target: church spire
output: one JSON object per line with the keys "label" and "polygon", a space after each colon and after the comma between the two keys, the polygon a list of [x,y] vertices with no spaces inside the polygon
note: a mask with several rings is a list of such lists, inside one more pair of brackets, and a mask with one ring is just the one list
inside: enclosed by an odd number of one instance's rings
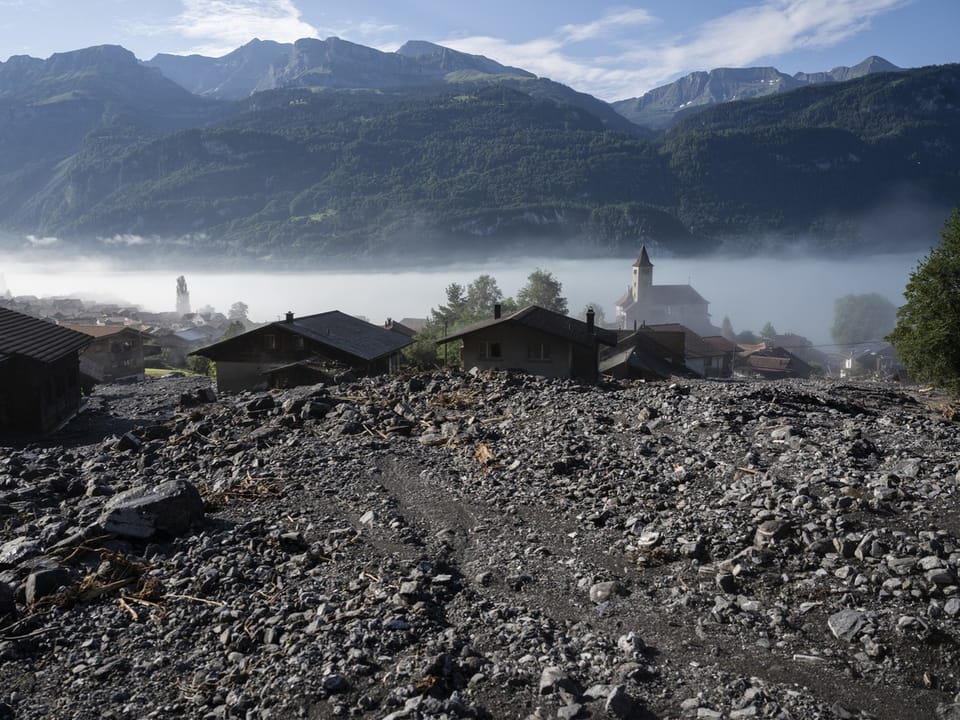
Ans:
{"label": "church spire", "polygon": [[640,254],[638,258],[633,265],[636,267],[653,267],[648,255],[645,245],[642,245]]}
{"label": "church spire", "polygon": [[636,303],[645,303],[651,287],[653,283],[653,265],[650,261],[645,246],[642,246],[640,255],[632,268],[632,294],[633,298]]}

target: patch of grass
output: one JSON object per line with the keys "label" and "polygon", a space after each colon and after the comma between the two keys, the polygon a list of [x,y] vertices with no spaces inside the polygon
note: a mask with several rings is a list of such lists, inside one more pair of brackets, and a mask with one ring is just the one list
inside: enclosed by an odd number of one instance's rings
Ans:
{"label": "patch of grass", "polygon": [[145,368],[145,375],[149,378],[157,378],[172,373],[179,373],[185,376],[200,376],[202,375],[185,368]]}

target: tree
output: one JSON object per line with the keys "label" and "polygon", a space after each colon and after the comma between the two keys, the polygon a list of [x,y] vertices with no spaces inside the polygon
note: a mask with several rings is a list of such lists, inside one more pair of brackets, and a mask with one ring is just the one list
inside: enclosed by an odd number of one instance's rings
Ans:
{"label": "tree", "polygon": [[228,312],[228,318],[231,320],[237,320],[243,322],[247,321],[248,305],[241,301],[239,301],[232,304]]}
{"label": "tree", "polygon": [[941,243],[933,249],[911,274],[904,293],[906,303],[897,311],[897,323],[889,338],[910,374],[918,380],[934,384],[960,396],[960,277],[960,207],[951,213],[944,226]]}
{"label": "tree", "polygon": [[516,299],[519,306],[537,305],[565,315],[568,311],[567,299],[561,296],[562,284],[549,272],[537,268],[528,275],[527,282],[519,291]]}
{"label": "tree", "polygon": [[874,340],[879,340],[887,336],[896,325],[897,315],[896,307],[888,299],[877,293],[849,294],[834,300],[834,321],[831,331],[832,340],[839,345],[854,344]]}
{"label": "tree", "polygon": [[493,318],[495,304],[503,304],[504,296],[495,279],[490,275],[482,274],[469,284],[466,293],[466,300],[461,319],[467,322],[474,322]]}
{"label": "tree", "polygon": [[424,326],[414,337],[414,342],[402,350],[406,363],[414,368],[427,370],[434,369],[443,365],[444,349],[438,347],[436,343],[443,335],[443,320],[436,315],[436,310],[434,316],[428,319]]}
{"label": "tree", "polygon": [[237,336],[246,332],[246,328],[242,321],[238,320],[233,320],[228,325],[219,339],[218,342]]}
{"label": "tree", "polygon": [[436,309],[431,309],[431,317],[439,323],[441,327],[451,331],[456,325],[461,324],[467,304],[467,299],[464,287],[457,283],[452,283],[445,288],[447,302],[446,305],[441,305]]}
{"label": "tree", "polygon": [[761,329],[759,333],[760,337],[765,340],[771,340],[777,336],[777,332],[771,321],[767,321]]}
{"label": "tree", "polygon": [[735,333],[731,322],[729,316],[724,316],[721,327],[721,334],[725,339],[733,341],[735,338]]}
{"label": "tree", "polygon": [[734,341],[740,344],[749,345],[758,344],[762,339],[750,330],[744,330],[734,336]]}

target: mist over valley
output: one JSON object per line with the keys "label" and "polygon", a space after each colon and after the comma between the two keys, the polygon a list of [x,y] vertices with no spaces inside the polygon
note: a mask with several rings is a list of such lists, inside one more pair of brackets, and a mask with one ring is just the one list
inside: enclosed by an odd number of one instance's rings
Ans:
{"label": "mist over valley", "polygon": [[[444,289],[451,283],[467,285],[482,273],[492,275],[506,296],[513,297],[537,267],[552,273],[561,284],[572,315],[581,315],[588,305],[596,305],[608,322],[615,322],[614,303],[630,282],[633,257],[590,259],[527,257],[493,260],[482,264],[460,263],[419,269],[371,270],[360,268],[304,272],[218,271],[208,263],[149,270],[126,269],[100,261],[31,262],[0,256],[0,293],[7,289],[13,296],[72,297],[135,306],[151,312],[173,312],[176,299],[176,276],[185,275],[194,312],[207,306],[225,314],[234,302],[246,303],[251,321],[262,322],[281,320],[288,310],[303,315],[337,309],[380,325],[388,319],[423,318],[444,301]],[[827,260],[808,255],[675,258],[652,256],[656,283],[692,285],[710,304],[711,321],[717,326],[728,316],[737,331],[757,331],[770,321],[779,333],[796,333],[819,345],[829,345],[835,299],[850,294],[878,293],[899,306],[904,286],[923,253],[912,252]]]}

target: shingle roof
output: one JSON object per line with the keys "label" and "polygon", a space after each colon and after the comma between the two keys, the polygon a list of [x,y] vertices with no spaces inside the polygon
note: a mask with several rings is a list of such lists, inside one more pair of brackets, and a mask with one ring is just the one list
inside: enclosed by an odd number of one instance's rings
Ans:
{"label": "shingle roof", "polygon": [[399,333],[393,332],[341,312],[335,310],[294,319],[292,323],[280,322],[272,324],[298,333],[321,343],[366,360],[371,361],[396,352],[413,343],[412,339]]}
{"label": "shingle roof", "polygon": [[121,325],[96,325],[65,323],[61,323],[61,326],[97,338],[105,337],[121,333],[126,330],[139,334],[137,329]]}
{"label": "shingle roof", "polygon": [[691,285],[658,285],[654,284],[648,290],[648,295],[649,301],[656,305],[678,305],[709,304]]}
{"label": "shingle roof", "polygon": [[4,308],[0,308],[0,355],[19,355],[43,362],[52,362],[72,352],[76,352],[87,346],[93,340],[90,336],[52,323]]}
{"label": "shingle roof", "polygon": [[600,363],[600,372],[607,372],[624,362],[635,368],[665,378],[672,376],[693,377],[699,376],[680,362],[672,359],[673,351],[662,345],[650,333],[636,332],[621,339],[615,349],[608,354],[603,353]]}
{"label": "shingle roof", "polygon": [[[392,354],[411,344],[413,340],[405,335],[385,329],[335,310],[296,318],[290,321],[279,321],[256,328],[244,334],[269,332],[271,328],[293,333],[366,361],[372,361]],[[220,356],[220,351],[241,335],[205,347],[194,353],[216,359]]]}
{"label": "shingle roof", "polygon": [[728,350],[723,349],[719,344],[707,342],[699,335],[684,325],[677,323],[647,325],[646,328],[655,332],[683,332],[685,336],[685,354],[689,357],[714,357],[725,354]]}
{"label": "shingle roof", "polygon": [[[704,298],[690,285],[658,285],[654,284],[647,289],[644,301],[645,306],[670,306],[703,304],[708,305],[708,301]],[[634,304],[632,289],[628,287],[622,296],[615,301],[615,305],[622,308],[628,308]]]}
{"label": "shingle roof", "polygon": [[476,323],[438,340],[439,345],[462,337],[475,331],[501,324],[515,324],[537,330],[566,339],[577,344],[591,346],[596,342],[611,346],[616,344],[616,332],[596,327],[591,330],[587,323],[535,305],[532,305],[499,319],[492,319]]}

